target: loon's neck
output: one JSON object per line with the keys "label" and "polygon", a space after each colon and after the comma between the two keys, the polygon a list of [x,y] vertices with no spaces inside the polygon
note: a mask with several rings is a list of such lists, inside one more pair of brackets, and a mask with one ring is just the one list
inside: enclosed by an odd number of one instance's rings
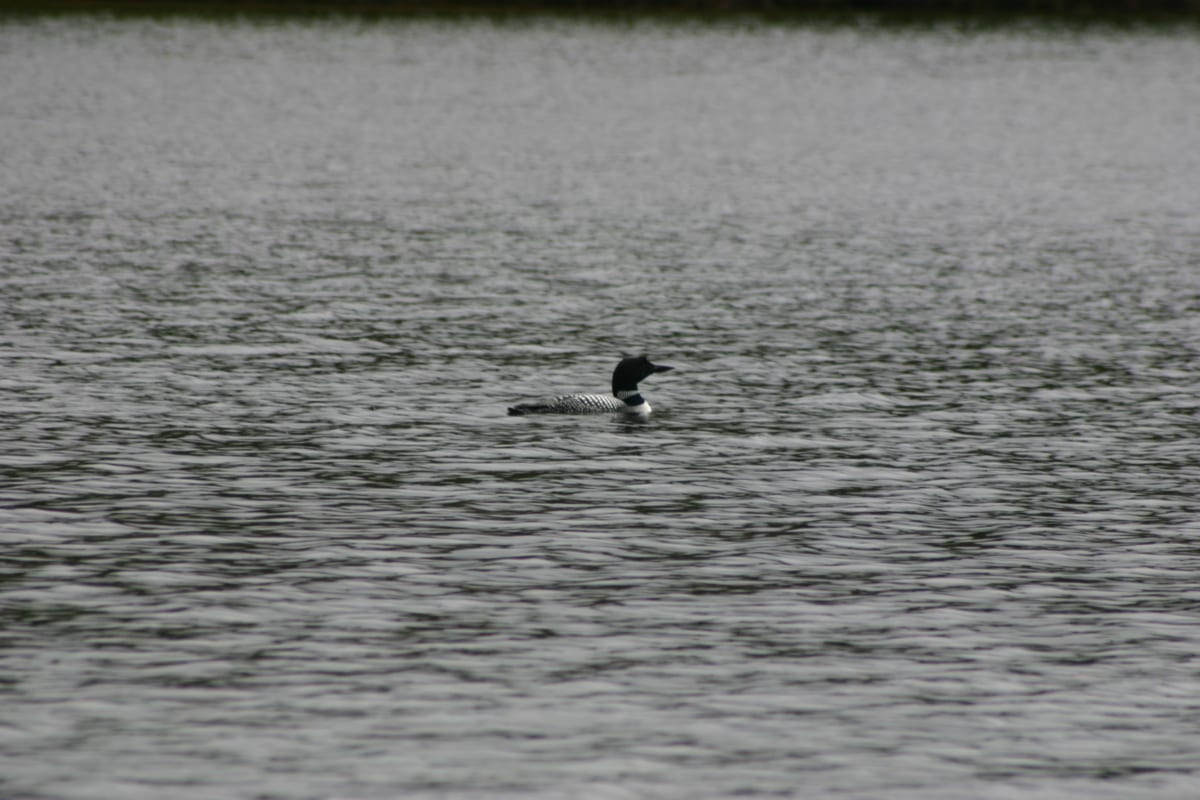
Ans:
{"label": "loon's neck", "polygon": [[614,392],[615,396],[620,400],[624,402],[626,406],[626,410],[638,413],[649,413],[650,409],[650,405],[640,394],[639,389],[635,388],[634,389],[620,390]]}
{"label": "loon's neck", "polygon": [[646,402],[636,387],[632,389],[620,390],[614,391],[614,395],[619,399],[626,403],[626,405],[633,406]]}

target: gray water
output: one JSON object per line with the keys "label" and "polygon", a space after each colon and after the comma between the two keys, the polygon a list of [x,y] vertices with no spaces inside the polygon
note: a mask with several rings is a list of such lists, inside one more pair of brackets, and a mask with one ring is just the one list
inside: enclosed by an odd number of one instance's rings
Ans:
{"label": "gray water", "polygon": [[[1200,781],[1200,37],[1184,30],[913,29],[531,23],[152,21],[71,18],[0,23],[0,437],[0,796],[7,798],[1089,798],[1196,798]],[[644,423],[611,416],[507,418],[507,404],[557,391],[604,391],[619,356],[641,352],[677,368],[642,385],[656,412]]]}

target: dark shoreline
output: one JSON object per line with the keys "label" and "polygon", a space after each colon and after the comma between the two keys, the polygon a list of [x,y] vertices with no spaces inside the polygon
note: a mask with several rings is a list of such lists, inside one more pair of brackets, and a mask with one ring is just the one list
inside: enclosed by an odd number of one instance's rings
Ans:
{"label": "dark shoreline", "polygon": [[258,16],[449,17],[522,18],[540,16],[601,20],[680,19],[717,21],[744,18],[766,21],[834,22],[870,19],[886,23],[949,21],[997,22],[1034,19],[1084,23],[1107,23],[1200,22],[1200,0],[910,0],[904,3],[878,0],[631,0],[518,0],[509,3],[492,0],[359,0],[173,0],[0,0],[0,16],[35,16],[78,13],[106,13],[119,15]]}

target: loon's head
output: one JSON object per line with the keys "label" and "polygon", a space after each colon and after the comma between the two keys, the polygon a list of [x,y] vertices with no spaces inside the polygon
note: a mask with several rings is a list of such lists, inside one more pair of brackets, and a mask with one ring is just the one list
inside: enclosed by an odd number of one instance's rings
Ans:
{"label": "loon's head", "polygon": [[621,392],[631,391],[636,392],[640,381],[655,373],[670,371],[675,368],[671,366],[653,364],[645,355],[631,357],[621,360],[614,370],[612,381],[613,394],[619,397]]}

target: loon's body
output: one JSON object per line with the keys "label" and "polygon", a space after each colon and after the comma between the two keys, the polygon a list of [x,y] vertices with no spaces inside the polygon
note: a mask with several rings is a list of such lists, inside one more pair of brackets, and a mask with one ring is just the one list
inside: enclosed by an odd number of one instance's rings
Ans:
{"label": "loon's body", "polygon": [[640,394],[637,383],[654,373],[670,371],[674,367],[652,364],[645,355],[623,359],[614,370],[612,381],[612,394],[569,394],[521,404],[508,408],[508,415],[545,414],[581,414],[623,412],[638,415],[650,414],[651,406]]}

